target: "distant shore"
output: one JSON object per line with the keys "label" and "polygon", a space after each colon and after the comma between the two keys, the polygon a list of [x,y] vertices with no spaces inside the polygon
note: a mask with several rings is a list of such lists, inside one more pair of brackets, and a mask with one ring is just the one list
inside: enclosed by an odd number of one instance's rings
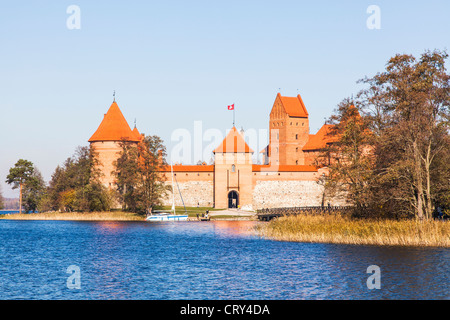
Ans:
{"label": "distant shore", "polygon": [[[145,221],[145,216],[130,212],[118,211],[112,211],[110,212],[55,212],[33,213],[24,213],[0,214],[0,219],[17,220],[59,220],[82,221]],[[223,210],[214,210],[209,213],[210,220],[255,220],[256,218],[253,214],[244,212]],[[189,221],[198,221],[197,214],[200,216],[205,213],[205,210],[197,210],[190,208],[187,211]],[[181,214],[185,212],[181,209],[177,212]]]}
{"label": "distant shore", "polygon": [[273,240],[299,242],[331,243],[342,244],[376,245],[407,246],[450,247],[450,222],[446,221],[437,221],[433,220],[427,221],[405,220],[401,221],[393,220],[366,220],[354,219],[338,215],[298,215],[278,218],[266,223],[258,225],[256,233],[264,238]]}

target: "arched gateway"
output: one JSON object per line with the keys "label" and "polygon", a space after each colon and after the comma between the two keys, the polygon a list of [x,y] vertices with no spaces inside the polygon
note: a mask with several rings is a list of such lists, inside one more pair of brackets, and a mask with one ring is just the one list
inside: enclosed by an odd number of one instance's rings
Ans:
{"label": "arched gateway", "polygon": [[228,208],[237,208],[239,204],[239,196],[237,192],[233,190],[228,193]]}

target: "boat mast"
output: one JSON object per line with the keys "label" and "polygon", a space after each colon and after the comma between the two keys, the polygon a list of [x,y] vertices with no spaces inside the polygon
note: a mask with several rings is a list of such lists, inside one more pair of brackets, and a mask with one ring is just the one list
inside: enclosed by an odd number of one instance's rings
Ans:
{"label": "boat mast", "polygon": [[173,171],[173,163],[171,163],[171,167],[172,183],[172,210],[174,214],[176,214],[175,212],[175,208],[174,191],[174,183],[173,176],[174,178]]}

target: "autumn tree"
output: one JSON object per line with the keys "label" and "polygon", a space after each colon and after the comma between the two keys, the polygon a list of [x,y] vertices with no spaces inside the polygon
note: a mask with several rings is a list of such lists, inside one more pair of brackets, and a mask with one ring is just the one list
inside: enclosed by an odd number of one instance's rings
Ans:
{"label": "autumn tree", "polygon": [[450,160],[448,150],[450,146],[449,139],[450,78],[445,67],[445,61],[448,57],[447,52],[427,51],[418,59],[411,55],[399,54],[389,60],[385,71],[360,81],[369,86],[359,93],[361,106],[371,120],[371,129],[375,134],[375,152],[376,158],[375,169],[380,200],[386,210],[401,210],[412,213],[419,219],[430,218],[435,203],[444,201],[449,192],[449,173],[448,164]]}
{"label": "autumn tree", "polygon": [[161,204],[161,199],[166,193],[167,189],[164,183],[164,176],[161,171],[162,166],[166,165],[165,161],[166,151],[163,141],[159,136],[146,136],[136,145],[125,141],[121,142],[122,150],[115,164],[115,170],[116,182],[120,200],[123,204],[125,209],[140,213],[147,213],[151,211],[153,207]]}
{"label": "autumn tree", "polygon": [[325,187],[328,194],[345,194],[348,202],[353,205],[357,214],[362,214],[368,206],[370,195],[370,185],[373,166],[372,141],[372,134],[369,128],[369,124],[366,119],[361,116],[353,100],[351,99],[345,99],[338,106],[331,117],[326,122],[331,125],[327,135],[328,145],[322,150],[319,160],[323,166],[328,166],[329,173],[326,179]]}

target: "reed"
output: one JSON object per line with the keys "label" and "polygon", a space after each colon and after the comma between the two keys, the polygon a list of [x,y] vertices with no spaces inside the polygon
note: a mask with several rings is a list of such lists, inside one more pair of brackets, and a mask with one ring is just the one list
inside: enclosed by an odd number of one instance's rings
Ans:
{"label": "reed", "polygon": [[349,217],[340,215],[297,215],[277,218],[267,223],[259,224],[256,230],[259,235],[265,238],[282,241],[335,243],[346,244],[383,245],[418,246],[450,247],[450,223],[445,221],[391,220],[369,220],[353,219]]}
{"label": "reed", "polygon": [[146,220],[144,216],[129,212],[114,211],[112,212],[66,212],[62,213],[58,212],[34,213],[30,214],[18,214],[0,215],[0,219],[19,220],[70,220],[93,221],[141,221]]}

